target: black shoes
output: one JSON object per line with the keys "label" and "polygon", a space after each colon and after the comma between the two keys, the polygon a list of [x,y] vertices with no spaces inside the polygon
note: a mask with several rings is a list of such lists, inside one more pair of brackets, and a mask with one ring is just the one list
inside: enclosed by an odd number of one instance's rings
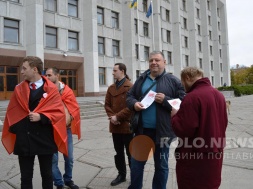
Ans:
{"label": "black shoes", "polygon": [[126,181],[126,177],[121,175],[118,175],[116,179],[111,182],[111,186],[115,186],[121,183]]}
{"label": "black shoes", "polygon": [[69,181],[71,182],[65,182],[65,185],[69,187],[71,189],[78,189],[80,188],[76,185],[75,185],[73,181]]}

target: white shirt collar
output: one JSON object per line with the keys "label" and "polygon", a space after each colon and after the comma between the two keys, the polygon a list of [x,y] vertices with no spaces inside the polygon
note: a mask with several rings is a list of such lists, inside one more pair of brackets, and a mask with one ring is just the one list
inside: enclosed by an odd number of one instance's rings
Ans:
{"label": "white shirt collar", "polygon": [[29,85],[31,89],[31,84],[34,83],[35,83],[36,87],[36,89],[37,89],[43,85],[43,79],[42,78],[37,81],[35,82],[30,82]]}

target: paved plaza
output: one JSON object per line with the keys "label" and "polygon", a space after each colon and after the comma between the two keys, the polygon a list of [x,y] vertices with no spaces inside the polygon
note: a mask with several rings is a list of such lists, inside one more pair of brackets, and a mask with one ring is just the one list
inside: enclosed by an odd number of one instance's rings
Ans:
{"label": "paved plaza", "polygon": [[[114,152],[111,134],[108,131],[108,121],[107,117],[103,117],[99,118],[82,120],[82,138],[78,141],[76,136],[74,136],[74,154],[75,160],[74,164],[73,177],[74,182],[81,188],[100,189],[108,189],[112,188],[117,189],[127,188],[129,184],[129,170],[128,168],[127,181],[117,186],[111,187],[110,183],[117,175],[117,171],[114,165]],[[226,133],[227,139],[227,145],[224,154],[224,160],[222,174],[222,181],[220,189],[252,189],[253,183],[253,99],[253,95],[229,98],[231,102],[231,106],[229,118],[229,122]],[[1,142],[0,147],[0,189],[20,189],[20,175],[18,161],[16,155],[8,155]],[[175,169],[175,165],[176,163],[173,154],[177,143],[175,142],[171,144],[169,164],[170,172],[167,187],[169,189],[177,189]],[[145,189],[151,189],[152,181],[154,170],[153,159],[151,159],[146,163],[143,184]],[[41,181],[38,162],[37,161],[34,170],[34,189],[41,189]],[[62,171],[63,167],[63,158],[61,158],[59,163]],[[8,103],[6,101],[0,102],[0,106],[4,106]],[[86,97],[79,97],[78,100],[84,100]],[[98,97],[99,101],[105,97]]]}

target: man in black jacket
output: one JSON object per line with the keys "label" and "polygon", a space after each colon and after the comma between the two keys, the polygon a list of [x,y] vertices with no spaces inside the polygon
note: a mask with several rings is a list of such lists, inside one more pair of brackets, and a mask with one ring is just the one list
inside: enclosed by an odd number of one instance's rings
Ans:
{"label": "man in black jacket", "polygon": [[[127,102],[128,108],[134,111],[140,111],[140,115],[138,127],[135,133],[135,137],[132,142],[130,150],[132,152],[131,167],[131,185],[127,188],[132,189],[142,189],[143,173],[144,167],[148,158],[149,152],[152,148],[155,166],[155,170],[152,187],[154,189],[166,189],[169,170],[168,169],[168,165],[169,147],[172,140],[176,137],[171,127],[171,112],[172,108],[168,101],[172,99],[178,98],[182,100],[185,95],[184,89],[179,79],[172,75],[165,72],[165,67],[166,61],[162,52],[158,51],[150,52],[149,59],[149,69],[146,71],[139,77],[130,90],[127,95]],[[148,108],[144,108],[143,104],[139,101],[145,92],[154,82],[158,82],[150,89],[156,93],[155,100]],[[138,152],[137,148],[142,149],[146,148],[145,157]]]}

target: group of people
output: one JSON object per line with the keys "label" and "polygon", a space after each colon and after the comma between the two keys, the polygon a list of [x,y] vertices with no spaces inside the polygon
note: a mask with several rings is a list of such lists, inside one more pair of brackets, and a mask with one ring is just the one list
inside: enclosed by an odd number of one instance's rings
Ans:
{"label": "group of people", "polygon": [[[208,78],[204,77],[203,71],[194,67],[186,67],[181,72],[181,80],[165,71],[166,61],[162,52],[154,51],[149,54],[149,68],[132,84],[127,74],[126,64],[116,63],[113,68],[114,83],[109,86],[105,98],[105,108],[109,121],[109,130],[112,134],[113,143],[116,154],[114,160],[119,175],[110,183],[112,187],[126,181],[127,165],[125,158],[126,153],[130,170],[130,185],[127,189],[141,189],[143,185],[143,175],[146,162],[152,156],[154,160],[154,175],[152,185],[152,189],[166,189],[169,172],[168,164],[170,144],[178,138],[179,144],[175,151],[178,189],[201,189],[205,188],[216,189],[220,186],[225,134],[227,123],[226,103],[222,94],[213,88]],[[80,140],[80,110],[72,90],[65,84],[59,81],[59,70],[53,67],[47,69],[45,76],[42,75],[42,62],[40,58],[30,56],[23,59],[21,73],[25,80],[16,86],[7,109],[2,136],[2,142],[8,152],[18,155],[21,177],[21,189],[33,189],[32,183],[34,159],[37,154],[39,162],[43,189],[53,189],[53,184],[60,189],[65,185],[72,189],[80,188],[72,181],[73,157],[73,143],[72,134],[76,134]],[[58,151],[64,154],[65,166],[65,173],[62,175],[58,167]],[[155,94],[152,104],[146,108],[141,99],[151,91]],[[130,127],[130,117],[139,112],[139,119],[137,127],[133,132]],[[182,102],[179,109],[174,108],[168,101],[179,98]],[[142,153],[140,149],[145,149],[147,153]],[[200,146],[200,141],[205,144]]]}
{"label": "group of people", "polygon": [[[39,163],[43,189],[53,189],[53,183],[59,189],[63,189],[65,185],[72,189],[78,189],[79,187],[75,185],[72,179],[73,161],[73,145],[72,134],[76,134],[80,140],[81,135],[80,126],[80,110],[73,91],[66,85],[59,81],[59,70],[53,67],[47,69],[45,76],[42,75],[43,65],[41,58],[29,56],[24,58],[22,62],[21,73],[25,80],[16,86],[7,108],[2,135],[2,142],[9,154],[13,153],[18,156],[21,176],[21,189],[33,189],[32,182],[35,156],[37,156]],[[64,154],[65,166],[65,173],[62,175],[58,167],[58,151]]]}
{"label": "group of people", "polygon": [[[221,181],[221,174],[225,134],[226,128],[228,123],[224,96],[212,86],[209,79],[205,77],[203,71],[195,67],[186,67],[181,72],[181,81],[176,77],[171,74],[167,73],[165,69],[166,61],[162,52],[158,51],[152,51],[149,56],[149,69],[142,73],[132,86],[131,82],[126,72],[126,66],[121,63],[114,64],[113,73],[115,83],[110,86],[107,91],[105,101],[105,107],[110,123],[110,131],[112,135],[115,152],[115,165],[118,171],[118,175],[110,184],[114,186],[126,181],[126,166],[124,149],[128,158],[128,162],[130,169],[130,185],[127,189],[141,189],[143,185],[143,175],[146,162],[152,156],[154,160],[154,175],[152,183],[152,189],[166,189],[169,172],[169,167],[168,163],[170,143],[180,137],[178,146],[175,151],[177,183],[179,189],[201,189],[206,188],[215,189],[219,188]],[[129,124],[130,118],[136,112],[139,116],[137,128],[132,132]],[[147,107],[141,101],[146,94],[150,95],[155,94],[153,103]],[[179,98],[182,102],[179,110],[174,108],[168,101]],[[204,141],[204,145],[199,145],[197,140]]]}

